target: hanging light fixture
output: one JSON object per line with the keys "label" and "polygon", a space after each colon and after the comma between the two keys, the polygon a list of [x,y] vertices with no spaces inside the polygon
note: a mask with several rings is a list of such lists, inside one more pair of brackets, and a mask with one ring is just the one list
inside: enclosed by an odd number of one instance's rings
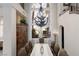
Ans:
{"label": "hanging light fixture", "polygon": [[39,9],[36,17],[35,20],[36,25],[40,26],[41,27],[45,26],[48,22],[48,15],[45,15],[44,11],[45,11],[43,7],[42,3],[40,3],[40,8]]}

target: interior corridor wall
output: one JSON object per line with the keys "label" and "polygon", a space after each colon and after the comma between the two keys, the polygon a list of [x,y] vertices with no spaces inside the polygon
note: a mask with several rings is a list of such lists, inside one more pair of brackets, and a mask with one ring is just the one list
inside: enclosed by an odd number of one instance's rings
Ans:
{"label": "interior corridor wall", "polygon": [[[77,14],[69,14],[69,12],[64,13],[63,15],[59,16],[58,21],[59,21],[59,25],[63,25],[64,27],[64,47],[66,51],[67,51],[69,55],[76,56],[78,55],[79,57],[79,45],[78,47],[79,43],[79,15]],[[59,39],[60,47],[61,45],[61,39]]]}
{"label": "interior corridor wall", "polygon": [[10,5],[12,4],[3,4],[3,12],[2,10],[3,14],[4,23],[3,27],[4,25],[3,32],[4,30],[3,35],[3,55],[6,56],[10,56],[14,55],[15,57],[16,53],[16,10]]}
{"label": "interior corridor wall", "polygon": [[50,6],[50,26],[51,36],[51,40],[54,41],[54,35],[52,35],[56,32],[58,32],[58,27],[57,14],[57,4],[55,3],[51,3]]}
{"label": "interior corridor wall", "polygon": [[31,18],[32,12],[32,8],[31,7],[32,3],[25,3],[24,6],[24,8],[27,14],[26,19],[26,21],[28,25],[28,39],[31,40],[32,40],[32,16]]}
{"label": "interior corridor wall", "polygon": [[[51,12],[49,13],[49,21],[50,21],[50,24],[49,23],[50,31],[51,31],[51,38],[46,39],[46,42],[50,43],[52,41],[54,40],[53,32],[58,30],[58,29],[57,25],[59,24],[57,23],[57,4],[56,3],[51,3],[49,4],[49,11]],[[35,42],[37,41],[38,42],[38,38],[36,39],[36,38],[34,39],[32,38],[32,20],[31,19],[33,18],[31,17],[32,16],[32,8],[31,8],[32,7],[32,3],[26,3],[26,4],[24,4],[24,7],[27,13],[27,17],[26,17],[27,23],[28,23],[28,39],[31,40],[33,39]],[[35,40],[37,40],[35,41]]]}
{"label": "interior corridor wall", "polygon": [[18,11],[23,15],[27,14],[25,12],[18,3],[16,4],[8,4],[4,3],[3,5],[2,3],[2,12],[4,25],[3,26],[3,55],[6,56],[16,56],[16,12]]}

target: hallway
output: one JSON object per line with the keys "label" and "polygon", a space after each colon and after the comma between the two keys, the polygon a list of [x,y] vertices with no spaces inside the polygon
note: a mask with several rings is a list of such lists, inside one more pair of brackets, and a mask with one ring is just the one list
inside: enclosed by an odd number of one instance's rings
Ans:
{"label": "hallway", "polygon": [[79,38],[79,25],[78,27],[79,23],[78,24],[79,20],[79,3],[15,3],[15,4],[13,3],[9,4],[9,3],[7,4],[3,3],[5,4],[0,4],[0,57],[1,55],[6,56],[79,56],[79,46],[78,48],[79,42],[78,44]]}

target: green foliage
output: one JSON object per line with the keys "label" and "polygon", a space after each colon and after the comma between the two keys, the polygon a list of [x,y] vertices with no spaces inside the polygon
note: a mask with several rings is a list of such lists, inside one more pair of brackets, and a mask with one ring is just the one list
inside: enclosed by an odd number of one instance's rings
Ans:
{"label": "green foliage", "polygon": [[20,20],[21,25],[22,24],[26,24],[26,20],[24,18]]}

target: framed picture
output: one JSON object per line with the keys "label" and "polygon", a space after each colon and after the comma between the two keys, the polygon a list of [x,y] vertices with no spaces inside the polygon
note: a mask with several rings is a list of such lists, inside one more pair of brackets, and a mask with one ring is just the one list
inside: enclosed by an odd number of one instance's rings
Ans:
{"label": "framed picture", "polygon": [[70,4],[71,3],[63,3],[62,6],[64,7],[61,7],[61,13],[60,11],[59,16],[63,15],[63,14],[69,10]]}

